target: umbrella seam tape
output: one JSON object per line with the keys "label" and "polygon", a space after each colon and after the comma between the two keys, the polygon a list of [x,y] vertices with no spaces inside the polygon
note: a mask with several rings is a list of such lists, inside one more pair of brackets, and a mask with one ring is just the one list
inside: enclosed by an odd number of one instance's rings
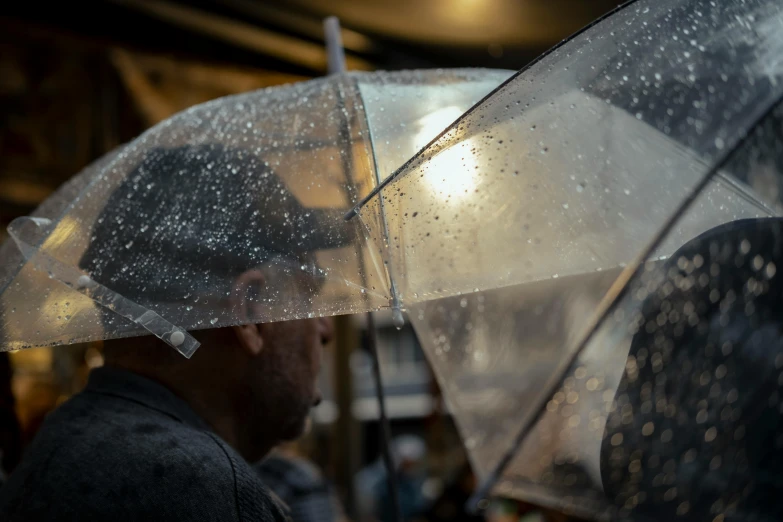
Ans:
{"label": "umbrella seam tape", "polygon": [[158,314],[108,288],[94,280],[87,274],[75,267],[69,266],[42,251],[33,247],[25,238],[26,235],[22,229],[25,224],[33,223],[38,231],[44,232],[43,227],[50,228],[53,222],[47,218],[21,217],[11,222],[6,229],[26,260],[37,270],[48,273],[49,277],[78,292],[103,307],[137,324],[171,346],[185,357],[189,359],[201,344],[184,329],[176,326]]}

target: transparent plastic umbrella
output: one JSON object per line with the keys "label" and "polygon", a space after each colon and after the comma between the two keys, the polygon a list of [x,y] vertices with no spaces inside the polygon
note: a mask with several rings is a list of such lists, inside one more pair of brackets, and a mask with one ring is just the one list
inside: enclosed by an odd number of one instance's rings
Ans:
{"label": "transparent plastic umbrella", "polygon": [[[390,306],[400,308],[384,255],[385,230],[382,214],[362,224],[345,223],[341,216],[398,165],[399,150],[416,150],[509,76],[512,72],[475,69],[338,75],[318,80],[220,99],[188,110],[165,121],[93,165],[56,193],[35,216],[15,220],[8,229],[18,251],[5,244],[0,299],[1,314],[0,347],[7,349],[140,335],[153,333],[189,356],[198,344],[187,331],[250,322],[262,322],[367,311]],[[242,275],[261,271],[264,284],[248,285]]]}
{"label": "transparent plastic umbrella", "polygon": [[[636,334],[659,334],[655,342],[676,345],[682,332],[722,321],[707,304],[728,307],[747,288],[763,294],[776,286],[761,284],[776,274],[769,255],[756,258],[751,236],[766,225],[772,238],[780,211],[780,123],[758,126],[783,94],[783,5],[769,0],[712,2],[632,1],[563,44],[506,82],[410,159],[348,215],[374,216],[383,205],[391,233],[409,240],[390,251],[391,267],[410,273],[435,263],[450,268],[425,288],[451,297],[409,304],[410,316],[440,381],[478,475],[494,493],[560,507],[589,517],[620,516],[657,520],[678,514],[700,520],[729,520],[740,496],[753,497],[753,483],[777,484],[774,471],[756,464],[757,476],[734,474],[715,456],[730,460],[731,440],[746,418],[725,409],[742,396],[776,405],[777,384],[744,378],[744,389],[712,386],[728,363],[707,359],[709,343],[690,345],[678,359]],[[716,247],[697,238],[735,223],[749,223],[747,245],[736,231]],[[716,437],[716,416],[737,416],[730,438]],[[397,276],[401,297],[423,291],[419,280]],[[698,445],[723,439],[725,453],[715,450],[705,462]],[[650,397],[663,380],[669,385],[665,405]],[[687,412],[679,425],[655,428],[664,419],[677,418],[679,405]],[[710,291],[675,298],[676,291],[695,284]],[[743,275],[728,289],[719,281],[733,270]],[[760,438],[774,448],[777,433],[773,426]],[[669,450],[662,447],[677,437],[688,442]],[[777,368],[772,362],[758,374],[765,377]],[[697,363],[701,366],[695,384],[690,379]],[[740,313],[754,315],[753,305]],[[662,328],[683,321],[679,328]]]}

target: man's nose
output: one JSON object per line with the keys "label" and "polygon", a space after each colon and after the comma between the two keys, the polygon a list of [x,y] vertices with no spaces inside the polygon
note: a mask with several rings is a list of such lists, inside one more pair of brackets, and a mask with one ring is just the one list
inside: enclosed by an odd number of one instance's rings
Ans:
{"label": "man's nose", "polygon": [[333,318],[329,317],[319,318],[319,324],[320,328],[321,340],[323,345],[329,344],[333,340],[334,336],[334,323]]}

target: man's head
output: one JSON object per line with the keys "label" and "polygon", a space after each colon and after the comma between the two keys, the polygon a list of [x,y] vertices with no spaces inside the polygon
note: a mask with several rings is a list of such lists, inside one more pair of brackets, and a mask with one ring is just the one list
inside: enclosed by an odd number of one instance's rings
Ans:
{"label": "man's head", "polygon": [[[95,225],[91,242],[79,264],[92,278],[122,296],[156,312],[175,324],[196,323],[199,329],[189,331],[202,345],[189,361],[154,337],[106,341],[106,363],[131,369],[162,382],[184,398],[249,459],[260,458],[273,444],[301,436],[310,407],[321,399],[316,383],[322,359],[322,347],[333,337],[330,319],[308,318],[310,301],[323,283],[323,276],[315,261],[318,250],[347,245],[351,236],[341,226],[341,209],[332,213],[304,207],[263,161],[249,152],[212,145],[150,150],[113,191]],[[287,311],[298,320],[268,323],[271,309]],[[106,310],[103,319],[106,332],[127,319]]]}
{"label": "man's head", "polygon": [[392,443],[392,453],[398,472],[404,475],[416,475],[422,468],[426,454],[426,446],[424,442],[420,437],[413,435],[402,435],[395,438]]}
{"label": "man's head", "polygon": [[779,472],[783,462],[783,408],[779,399],[783,394],[783,317],[783,282],[775,267],[783,265],[783,218],[737,220],[714,228],[688,242],[637,286],[649,291],[642,303],[628,358],[612,411],[608,415],[601,451],[602,485],[610,501],[635,514],[654,520],[685,519],[692,520],[780,520],[783,512],[779,499],[783,478]]}
{"label": "man's head", "polygon": [[275,444],[297,438],[304,433],[310,408],[320,402],[321,394],[317,382],[323,355],[323,346],[332,339],[333,330],[331,318],[314,318],[262,324],[253,324],[196,331],[192,333],[202,345],[190,360],[186,359],[153,336],[106,341],[105,348],[105,364],[125,368],[161,382],[184,399],[225,439],[250,461],[261,459]]}
{"label": "man's head", "polygon": [[322,396],[316,382],[320,371],[323,354],[323,346],[330,341],[333,335],[332,321],[328,318],[320,318],[234,327],[239,343],[247,350],[246,343],[262,347],[260,352],[253,358],[247,381],[247,388],[250,399],[247,404],[251,410],[251,418],[267,420],[255,428],[261,431],[274,431],[281,440],[292,440],[303,434],[310,409],[321,401]]}

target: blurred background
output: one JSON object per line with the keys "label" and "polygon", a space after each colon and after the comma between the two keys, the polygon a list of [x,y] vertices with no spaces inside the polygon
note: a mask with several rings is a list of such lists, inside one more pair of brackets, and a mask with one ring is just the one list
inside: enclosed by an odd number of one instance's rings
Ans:
{"label": "blurred background", "polygon": [[[85,0],[78,2],[7,2],[0,10],[0,240],[5,240],[8,222],[35,209],[53,190],[92,161],[178,111],[213,98],[326,75],[322,22],[325,16],[339,16],[349,70],[473,67],[518,69],[561,40],[616,6],[618,0],[290,0],[283,2],[259,0]],[[409,323],[400,331],[382,314],[377,317],[379,345],[393,434],[409,444],[402,445],[421,479],[417,486],[428,502],[413,518],[436,520],[468,519],[461,506],[475,485],[459,437]],[[334,486],[347,516],[354,520],[384,517],[362,503],[361,483],[378,474],[379,444],[378,405],[375,398],[363,317],[338,317],[338,336],[329,352],[323,378],[325,400],[315,413],[309,435],[287,450],[314,462]],[[4,468],[12,469],[25,445],[32,439],[46,413],[83,387],[89,370],[103,363],[100,343],[0,353],[0,398]],[[498,504],[489,514],[497,520],[520,520],[526,510]]]}

